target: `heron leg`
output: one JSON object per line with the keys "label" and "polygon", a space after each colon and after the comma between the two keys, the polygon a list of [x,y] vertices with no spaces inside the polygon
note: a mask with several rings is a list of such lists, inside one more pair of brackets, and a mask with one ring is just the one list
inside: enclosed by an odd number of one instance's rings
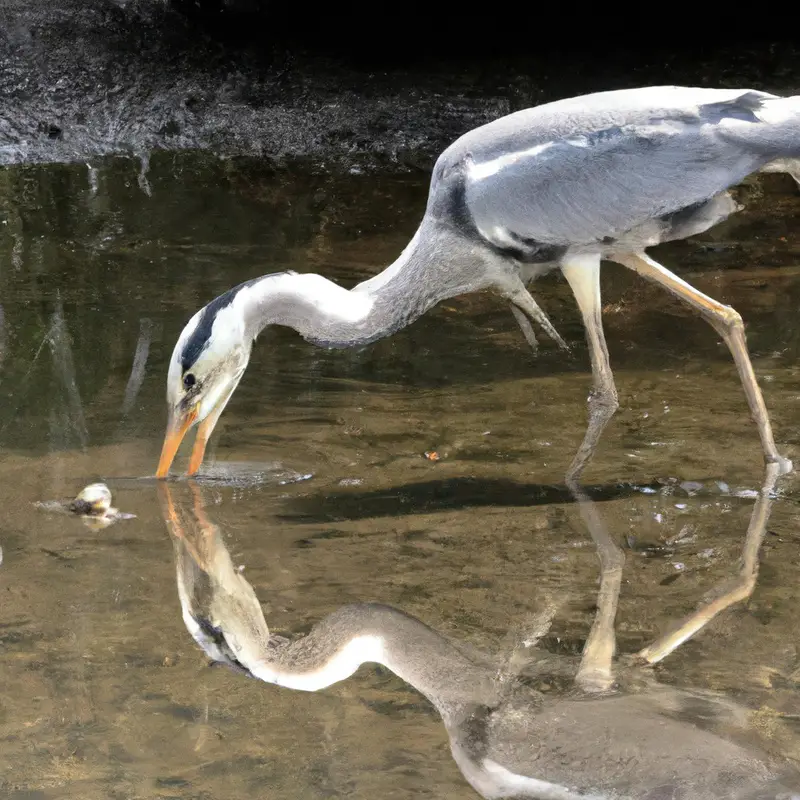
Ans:
{"label": "heron leg", "polygon": [[736,310],[718,302],[699,291],[645,254],[626,253],[613,255],[613,260],[629,268],[644,277],[660,285],[679,299],[700,313],[723,338],[733,357],[753,417],[758,428],[766,463],[779,463],[781,474],[792,471],[792,462],[780,456],[776,447],[767,410],[749,356],[742,318]]}
{"label": "heron leg", "polygon": [[537,322],[548,335],[564,350],[569,350],[568,345],[558,333],[547,316],[522,283],[520,280],[518,286],[504,295],[510,302],[512,312],[521,328],[526,339],[536,353],[538,343],[529,320]]}
{"label": "heron leg", "polygon": [[727,581],[715,592],[716,596],[687,617],[673,629],[637,653],[635,657],[653,665],[660,661],[697,633],[721,612],[737,602],[741,602],[749,598],[755,589],[759,565],[758,555],[765,533],[774,497],[774,488],[780,472],[780,465],[774,462],[766,465],[766,476],[752,512],[745,539],[742,556],[742,565],[738,576],[732,581]]}
{"label": "heron leg", "polygon": [[574,256],[562,262],[561,269],[573,292],[581,313],[589,346],[593,378],[593,388],[588,401],[589,409],[589,424],[583,441],[567,471],[567,483],[571,485],[576,482],[595,450],[603,431],[619,406],[617,392],[610,366],[608,353],[602,325],[599,278],[600,274],[600,255]]}

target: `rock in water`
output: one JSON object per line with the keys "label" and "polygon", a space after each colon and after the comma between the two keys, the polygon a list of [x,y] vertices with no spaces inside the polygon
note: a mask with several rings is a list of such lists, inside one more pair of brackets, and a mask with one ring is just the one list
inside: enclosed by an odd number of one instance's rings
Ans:
{"label": "rock in water", "polygon": [[119,511],[111,505],[112,497],[110,490],[104,483],[94,483],[85,487],[74,499],[67,501],[61,501],[39,502],[34,505],[49,511],[73,514],[80,517],[87,526],[96,529],[102,529],[121,519],[128,519],[135,518],[135,515]]}

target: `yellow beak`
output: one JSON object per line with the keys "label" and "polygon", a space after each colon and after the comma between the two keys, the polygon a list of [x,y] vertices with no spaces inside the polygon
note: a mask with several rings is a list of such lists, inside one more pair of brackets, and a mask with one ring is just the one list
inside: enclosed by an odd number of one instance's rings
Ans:
{"label": "yellow beak", "polygon": [[[156,474],[156,478],[165,478],[180,446],[187,432],[193,425],[197,417],[197,409],[194,408],[182,417],[172,417],[169,421]],[[202,461],[202,451],[199,459]],[[204,452],[205,444],[202,446]]]}
{"label": "yellow beak", "polygon": [[[166,478],[179,447],[187,432],[197,420],[198,411],[196,406],[184,416],[170,419],[167,429],[160,459],[156,474],[156,478]],[[203,461],[208,441],[235,387],[235,382],[214,408],[199,425],[187,472],[188,477],[197,473]]]}
{"label": "yellow beak", "polygon": [[187,475],[192,476],[196,474],[202,463],[205,453],[206,446],[219,416],[218,412],[213,412],[204,420],[199,424],[194,446],[191,454],[188,468]]}

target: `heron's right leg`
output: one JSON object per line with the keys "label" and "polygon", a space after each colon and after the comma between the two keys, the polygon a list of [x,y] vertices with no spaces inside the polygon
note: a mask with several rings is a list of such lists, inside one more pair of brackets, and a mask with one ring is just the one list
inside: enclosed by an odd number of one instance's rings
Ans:
{"label": "heron's right leg", "polygon": [[603,431],[618,407],[618,396],[611,369],[602,324],[600,286],[600,256],[595,255],[568,258],[560,266],[575,297],[581,313],[589,346],[593,377],[593,388],[589,400],[589,423],[584,439],[567,472],[566,478],[568,487],[576,500],[582,516],[595,544],[601,568],[600,585],[597,598],[597,612],[584,648],[575,681],[586,692],[605,692],[613,686],[612,664],[616,646],[614,625],[623,574],[624,554],[608,532],[596,505],[579,486],[578,479],[595,449]]}
{"label": "heron's right leg", "polygon": [[617,392],[610,366],[607,347],[602,326],[600,289],[599,285],[600,267],[600,255],[586,255],[567,258],[561,264],[561,269],[573,292],[581,313],[589,346],[593,378],[593,388],[589,398],[589,423],[584,439],[566,474],[568,485],[576,484],[581,473],[590,459],[605,428],[619,406]]}
{"label": "heron's right leg", "polygon": [[661,286],[703,316],[722,337],[734,360],[751,412],[759,433],[766,463],[779,463],[783,474],[793,469],[791,460],[781,457],[775,445],[769,417],[752,365],[748,351],[742,318],[733,308],[724,305],[694,288],[644,253],[615,253],[613,260],[634,271],[643,277]]}

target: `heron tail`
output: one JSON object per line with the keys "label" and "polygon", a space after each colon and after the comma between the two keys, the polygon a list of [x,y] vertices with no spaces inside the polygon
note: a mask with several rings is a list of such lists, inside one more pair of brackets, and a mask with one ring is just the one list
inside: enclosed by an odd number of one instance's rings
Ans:
{"label": "heron tail", "polygon": [[762,123],[755,134],[757,144],[767,148],[769,152],[774,153],[776,161],[780,160],[786,166],[792,166],[792,170],[776,169],[771,171],[787,171],[795,177],[798,164],[790,164],[800,158],[800,96],[795,95],[788,97],[774,97],[760,98],[756,108],[753,108],[753,114]]}

